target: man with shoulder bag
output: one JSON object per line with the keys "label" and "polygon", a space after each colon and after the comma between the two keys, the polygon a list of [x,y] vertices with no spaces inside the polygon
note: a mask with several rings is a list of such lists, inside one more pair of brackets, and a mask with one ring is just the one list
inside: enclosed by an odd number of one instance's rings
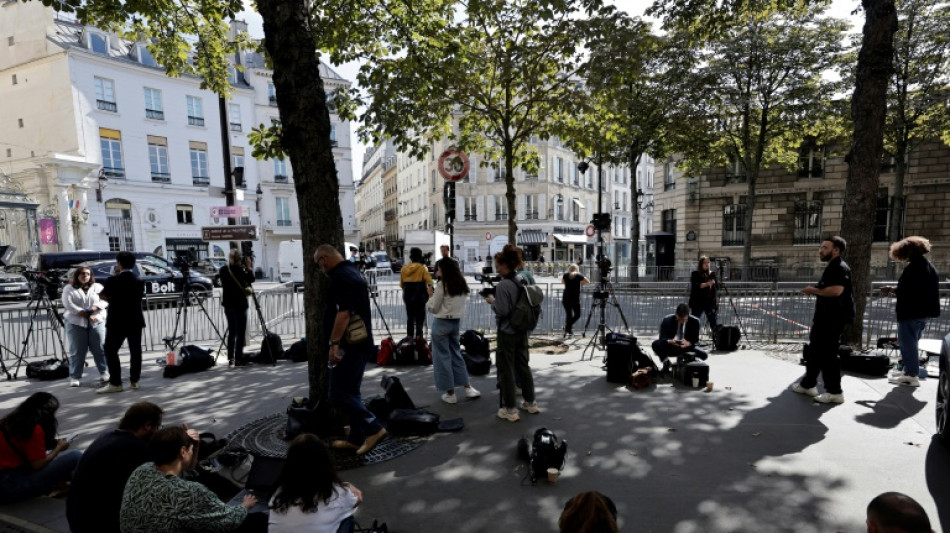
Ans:
{"label": "man with shoulder bag", "polygon": [[227,338],[227,351],[229,364],[236,367],[247,366],[248,361],[244,354],[244,349],[247,326],[247,315],[249,307],[247,296],[253,291],[250,285],[254,282],[253,265],[251,257],[243,257],[240,249],[233,249],[229,254],[228,264],[219,269],[219,277],[222,289],[222,305],[228,325]]}
{"label": "man with shoulder bag", "polygon": [[332,448],[355,450],[358,455],[364,455],[373,449],[386,435],[385,429],[363,403],[360,390],[366,363],[369,357],[374,356],[374,346],[370,321],[371,313],[367,286],[357,267],[348,261],[331,245],[325,244],[318,247],[313,257],[321,273],[329,277],[329,285],[323,320],[324,333],[330,344],[328,363],[330,368],[329,379],[329,400],[341,408],[349,416],[350,432],[346,440],[338,440],[331,443]]}

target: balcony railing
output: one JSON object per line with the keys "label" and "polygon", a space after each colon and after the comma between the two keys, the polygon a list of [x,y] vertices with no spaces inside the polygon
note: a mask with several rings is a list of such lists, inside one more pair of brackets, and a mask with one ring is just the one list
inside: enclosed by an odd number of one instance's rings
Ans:
{"label": "balcony railing", "polygon": [[495,216],[495,220],[498,221],[504,221],[508,220],[508,213],[502,213],[496,212]]}
{"label": "balcony railing", "polygon": [[108,178],[125,178],[125,172],[123,167],[103,167],[103,171],[104,175]]}
{"label": "balcony railing", "polygon": [[269,96],[268,102],[269,100],[269,105],[272,106],[276,107],[278,105],[276,96]]}
{"label": "balcony railing", "polygon": [[171,183],[170,173],[151,172],[151,179],[153,182],[166,183]]}
{"label": "balcony railing", "polygon": [[210,178],[206,176],[193,176],[193,184],[196,186],[208,186],[210,183]]}
{"label": "balcony railing", "polygon": [[292,221],[288,219],[279,219],[277,221],[276,220],[277,226],[281,226],[288,227],[292,225]]}
{"label": "balcony railing", "polygon": [[464,221],[476,221],[477,219],[477,213],[466,213],[464,216]]}
{"label": "balcony railing", "polygon": [[722,246],[740,246],[744,245],[745,241],[744,235],[734,235],[730,236],[724,236],[722,240]]}
{"label": "balcony railing", "polygon": [[242,131],[242,124],[240,123],[229,123],[230,129],[231,131],[240,132]]}
{"label": "balcony railing", "polygon": [[159,120],[164,120],[164,112],[161,110],[146,109],[146,118],[150,119]]}
{"label": "balcony railing", "polygon": [[205,125],[205,121],[203,117],[189,116],[188,117],[188,124],[194,126],[203,126]]}
{"label": "balcony railing", "polygon": [[112,112],[117,112],[117,106],[116,102],[110,101],[101,100],[97,100],[97,108],[101,110]]}
{"label": "balcony railing", "polygon": [[535,220],[539,219],[539,212],[537,211],[533,211],[529,212],[526,212],[525,216],[526,220]]}
{"label": "balcony railing", "polygon": [[288,176],[284,175],[275,175],[273,180],[277,183],[288,183]]}

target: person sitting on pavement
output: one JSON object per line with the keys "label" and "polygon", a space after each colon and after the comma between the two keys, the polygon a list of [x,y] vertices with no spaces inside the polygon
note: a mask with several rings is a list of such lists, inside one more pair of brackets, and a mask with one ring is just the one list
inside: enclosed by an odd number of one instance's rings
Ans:
{"label": "person sitting on pavement", "polygon": [[571,498],[565,505],[558,522],[560,533],[614,533],[619,531],[616,506],[610,498],[597,491],[586,491],[578,494]]}
{"label": "person sitting on pavement", "polygon": [[288,448],[287,459],[280,476],[277,489],[269,504],[270,509],[268,531],[272,533],[290,532],[315,533],[349,532],[353,530],[353,514],[362,501],[362,492],[354,486],[340,480],[327,447],[319,438],[312,434],[304,433],[295,438]]}
{"label": "person sitting on pavement", "polygon": [[67,440],[56,438],[57,422],[54,416],[60,405],[56,397],[47,392],[37,392],[31,395],[0,421],[0,504],[15,503],[46,494],[60,495],[68,491],[68,482],[81,456],[81,451],[68,449],[70,445]]}
{"label": "person sitting on pavement", "polygon": [[867,508],[867,533],[933,533],[930,521],[923,507],[915,500],[909,496],[898,492],[885,492],[872,499]]}
{"label": "person sitting on pavement", "polygon": [[199,531],[215,533],[232,531],[238,528],[248,515],[248,510],[258,502],[255,496],[249,494],[245,495],[240,506],[229,506],[202,484],[185,480],[178,476],[184,471],[192,469],[197,465],[198,442],[183,425],[159,429],[149,442],[149,453],[154,462],[146,462],[133,471],[124,490],[120,514],[120,522],[122,533],[174,533],[190,531]]}
{"label": "person sitting on pavement", "polygon": [[706,351],[696,345],[699,339],[700,323],[698,319],[690,314],[690,307],[684,303],[680,303],[677,307],[675,313],[667,316],[661,322],[659,332],[659,338],[652,343],[653,352],[663,361],[663,372],[668,371],[670,366],[669,357],[678,357],[684,354],[693,353],[695,357],[704,360],[709,356]]}
{"label": "person sitting on pavement", "polygon": [[71,530],[76,532],[85,531],[95,531],[104,533],[120,531],[119,516],[124,488],[132,472],[148,460],[148,439],[162,426],[163,410],[152,402],[136,402],[128,408],[119,423],[117,429],[108,430],[95,439],[83,454],[73,474],[71,491],[66,500],[66,515]]}

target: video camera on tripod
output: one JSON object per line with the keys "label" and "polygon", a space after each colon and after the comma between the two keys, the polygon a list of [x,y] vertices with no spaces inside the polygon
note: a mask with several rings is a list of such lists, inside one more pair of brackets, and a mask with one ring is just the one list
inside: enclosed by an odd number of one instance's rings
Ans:
{"label": "video camera on tripod", "polygon": [[482,272],[481,276],[476,276],[476,279],[484,284],[487,284],[487,287],[483,287],[478,294],[484,298],[490,295],[494,296],[496,291],[494,284],[499,282],[502,280],[501,276],[493,275],[493,266],[482,267]]}
{"label": "video camera on tripod", "polygon": [[41,298],[44,292],[50,299],[57,299],[59,288],[66,282],[63,278],[65,273],[57,270],[39,271],[23,270],[22,273],[29,283],[31,290],[31,298],[35,300]]}

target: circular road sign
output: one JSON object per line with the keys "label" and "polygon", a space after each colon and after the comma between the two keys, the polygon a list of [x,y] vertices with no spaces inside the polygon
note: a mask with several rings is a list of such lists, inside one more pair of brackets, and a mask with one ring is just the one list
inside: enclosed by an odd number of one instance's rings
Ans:
{"label": "circular road sign", "polygon": [[586,228],[585,233],[587,237],[592,237],[594,236],[596,231],[594,226],[589,224]]}
{"label": "circular road sign", "polygon": [[492,239],[492,235],[490,232],[486,232],[485,236],[485,240],[488,241],[489,241]]}
{"label": "circular road sign", "polygon": [[468,173],[470,168],[470,162],[467,154],[455,148],[450,148],[441,154],[438,163],[438,168],[440,173],[444,179],[455,182],[461,181]]}

